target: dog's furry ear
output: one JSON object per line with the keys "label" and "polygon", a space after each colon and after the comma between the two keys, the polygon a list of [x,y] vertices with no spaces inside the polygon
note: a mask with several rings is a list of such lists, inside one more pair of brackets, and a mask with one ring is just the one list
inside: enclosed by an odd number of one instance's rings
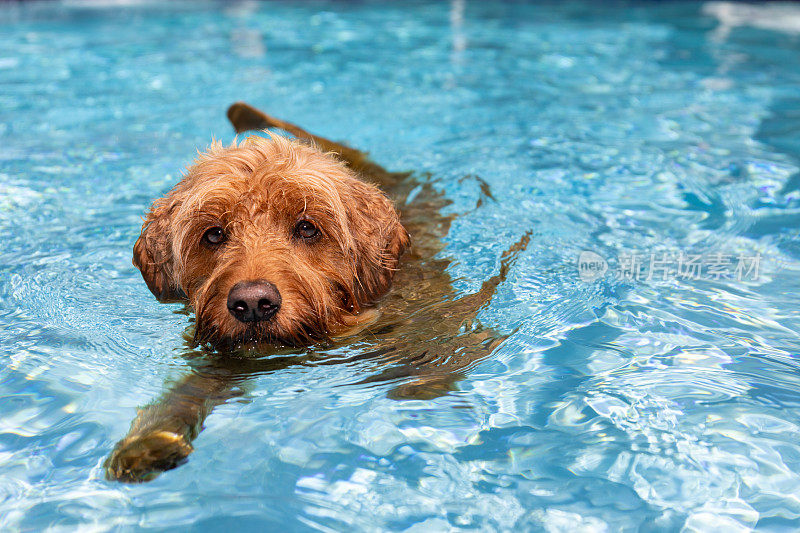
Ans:
{"label": "dog's furry ear", "polygon": [[172,244],[172,214],[176,207],[176,203],[168,197],[154,203],[145,220],[139,237],[134,246],[133,263],[140,271],[150,291],[161,301],[178,299],[184,296],[182,290],[177,286],[174,275]]}
{"label": "dog's furry ear", "polygon": [[349,213],[351,227],[355,237],[357,251],[356,256],[356,271],[357,277],[355,291],[357,307],[371,305],[388,291],[398,266],[399,260],[410,244],[409,235],[401,223],[397,212],[391,201],[379,190],[374,186],[359,182],[355,189],[356,202],[350,204],[358,207]]}

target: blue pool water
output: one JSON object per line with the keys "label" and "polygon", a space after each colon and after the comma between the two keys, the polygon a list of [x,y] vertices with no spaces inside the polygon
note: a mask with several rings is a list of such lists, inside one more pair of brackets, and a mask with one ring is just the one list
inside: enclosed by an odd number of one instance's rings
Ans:
{"label": "blue pool water", "polygon": [[[0,530],[167,528],[210,530],[546,530],[794,530],[800,520],[800,7],[791,4],[651,3],[598,7],[596,2],[534,5],[456,0],[449,3],[174,3],[0,4]],[[455,215],[443,253],[459,293],[473,291],[498,269],[500,254],[530,229],[533,237],[479,320],[510,337],[460,383],[458,391],[430,401],[388,399],[392,384],[356,385],[366,371],[359,365],[304,366],[251,376],[242,395],[218,407],[208,419],[188,463],[142,485],[106,482],[101,465],[136,413],[188,370],[184,333],[190,321],[180,305],[157,304],[129,259],[146,208],[178,180],[183,165],[214,138],[229,142],[234,136],[223,112],[235,100],[244,100],[331,138],[345,139],[391,169],[413,169],[451,201],[446,213]],[[676,269],[678,256],[702,255],[703,269],[696,277],[659,269],[665,256]],[[482,193],[468,174],[488,182],[495,200],[474,208]],[[633,257],[644,264],[636,276],[626,266]]]}

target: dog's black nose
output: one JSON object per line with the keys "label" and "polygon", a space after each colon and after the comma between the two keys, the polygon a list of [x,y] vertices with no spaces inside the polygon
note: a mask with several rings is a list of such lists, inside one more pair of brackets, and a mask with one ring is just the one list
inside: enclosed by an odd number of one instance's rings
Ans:
{"label": "dog's black nose", "polygon": [[281,304],[281,296],[276,286],[266,280],[240,281],[232,287],[228,295],[227,304],[230,313],[238,320],[245,323],[263,321],[269,319],[277,313]]}

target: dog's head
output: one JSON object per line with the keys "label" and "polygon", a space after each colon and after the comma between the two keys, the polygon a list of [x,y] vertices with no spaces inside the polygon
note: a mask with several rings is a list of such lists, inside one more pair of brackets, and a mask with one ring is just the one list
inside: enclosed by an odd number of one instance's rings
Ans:
{"label": "dog's head", "polygon": [[196,312],[196,341],[217,346],[254,342],[301,344],[323,338],[341,328],[388,291],[400,256],[410,242],[392,203],[379,189],[358,179],[344,164],[310,146],[278,136],[267,138],[254,136],[227,148],[216,142],[188,168],[183,180],[165,197],[156,201],[148,214],[134,249],[134,265],[139,268],[149,288],[161,300],[187,299]]}

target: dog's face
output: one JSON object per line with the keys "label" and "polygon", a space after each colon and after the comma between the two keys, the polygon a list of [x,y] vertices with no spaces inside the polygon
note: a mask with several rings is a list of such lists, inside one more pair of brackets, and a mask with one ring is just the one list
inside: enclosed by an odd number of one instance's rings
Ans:
{"label": "dog's face", "polygon": [[153,203],[134,248],[134,265],[139,268],[150,290],[161,300],[188,299],[196,314],[196,341],[218,347],[253,342],[301,344],[324,338],[348,325],[362,309],[372,304],[388,290],[400,256],[408,245],[408,237],[391,202],[374,186],[364,183],[335,158],[306,145],[273,135],[270,139],[252,136],[241,144],[228,147],[215,144],[189,167],[183,180],[165,197]]}

